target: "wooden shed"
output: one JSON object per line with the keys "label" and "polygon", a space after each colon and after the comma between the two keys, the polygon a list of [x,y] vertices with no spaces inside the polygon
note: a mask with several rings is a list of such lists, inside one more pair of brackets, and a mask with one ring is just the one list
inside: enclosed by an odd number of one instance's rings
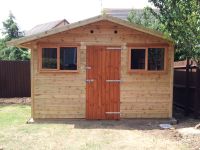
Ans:
{"label": "wooden shed", "polygon": [[39,118],[75,118],[98,119],[142,118],[172,118],[173,75],[174,48],[171,40],[165,38],[162,34],[111,16],[105,15],[101,15],[95,17],[67,25],[41,33],[25,37],[15,40],[9,42],[9,44],[21,47],[26,47],[31,49],[31,78],[32,116],[34,119]]}

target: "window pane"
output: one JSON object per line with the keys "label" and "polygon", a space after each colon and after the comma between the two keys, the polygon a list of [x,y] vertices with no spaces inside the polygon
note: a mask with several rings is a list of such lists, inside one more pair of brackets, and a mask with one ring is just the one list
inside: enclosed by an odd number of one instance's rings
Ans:
{"label": "window pane", "polygon": [[131,69],[145,69],[145,49],[131,49]]}
{"label": "window pane", "polygon": [[45,69],[57,69],[57,48],[43,48],[42,51],[42,68]]}
{"label": "window pane", "polygon": [[77,70],[77,48],[75,47],[61,47],[60,50],[60,69],[63,70]]}
{"label": "window pane", "polygon": [[165,49],[163,48],[149,48],[148,51],[148,70],[164,70],[164,53]]}

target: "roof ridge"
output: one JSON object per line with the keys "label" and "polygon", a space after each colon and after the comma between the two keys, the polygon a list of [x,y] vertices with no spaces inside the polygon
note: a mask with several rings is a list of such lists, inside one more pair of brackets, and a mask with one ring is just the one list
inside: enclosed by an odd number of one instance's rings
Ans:
{"label": "roof ridge", "polygon": [[64,20],[67,20],[65,19],[61,19],[59,20],[51,21],[43,23],[37,25],[30,29],[36,28],[35,27],[43,25],[52,23],[56,22],[60,22]]}

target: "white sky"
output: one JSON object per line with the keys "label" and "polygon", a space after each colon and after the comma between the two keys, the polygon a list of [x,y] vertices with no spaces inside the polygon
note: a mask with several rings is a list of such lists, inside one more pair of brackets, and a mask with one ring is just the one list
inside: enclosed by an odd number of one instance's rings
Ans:
{"label": "white sky", "polygon": [[142,8],[146,6],[152,6],[148,2],[148,0],[102,0],[102,7],[101,6],[101,0],[3,0],[1,1],[0,10],[0,29],[2,29],[2,22],[6,19],[8,18],[9,11],[11,11],[14,15],[19,26],[21,30],[26,30],[30,29],[36,25],[39,24],[51,21],[62,19],[67,19],[70,23],[91,17],[98,15],[101,13],[101,8],[138,8]]}

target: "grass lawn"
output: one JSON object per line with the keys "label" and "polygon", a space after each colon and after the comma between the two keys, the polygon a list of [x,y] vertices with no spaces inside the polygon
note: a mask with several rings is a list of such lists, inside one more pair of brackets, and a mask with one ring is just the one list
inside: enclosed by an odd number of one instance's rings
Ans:
{"label": "grass lawn", "polygon": [[158,127],[159,123],[159,120],[136,120],[104,121],[96,121],[74,120],[53,121],[49,122],[43,122],[32,124],[26,124],[26,122],[30,116],[31,109],[29,105],[15,104],[10,105],[0,105],[0,149],[21,149],[25,150],[30,149],[53,149],[51,150],[60,149],[64,149],[75,150],[79,149],[84,150],[98,150],[103,149],[109,150],[109,149],[113,150],[124,149],[128,150],[143,149],[154,149],[163,150],[167,149],[172,150],[181,150],[190,149],[191,147],[190,143],[185,139],[175,130],[162,130]]}

